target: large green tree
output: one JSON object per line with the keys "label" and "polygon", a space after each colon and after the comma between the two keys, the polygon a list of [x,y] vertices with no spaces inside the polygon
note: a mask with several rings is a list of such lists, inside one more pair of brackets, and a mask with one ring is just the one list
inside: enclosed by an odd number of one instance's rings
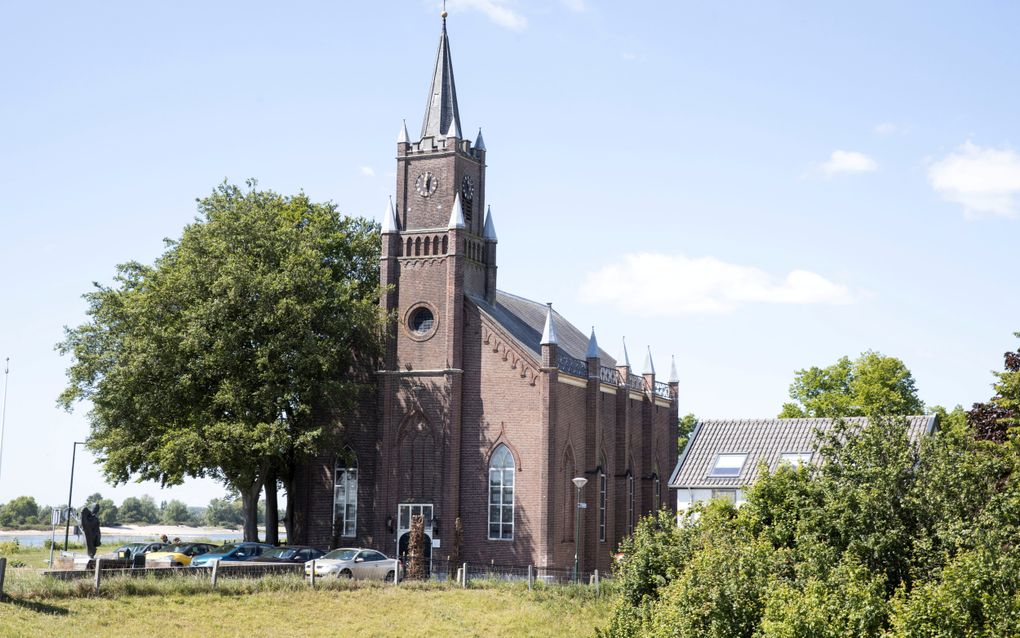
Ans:
{"label": "large green tree", "polygon": [[797,371],[790,389],[791,402],[785,403],[779,416],[783,418],[864,416],[875,414],[900,415],[921,414],[924,410],[924,403],[920,400],[912,374],[900,359],[869,350],[853,361],[844,356],[835,363],[825,368],[813,367]]}
{"label": "large green tree", "polygon": [[379,353],[378,228],[371,220],[341,216],[333,203],[313,203],[306,195],[286,196],[259,189],[249,180],[247,189],[224,183],[198,202],[199,216],[177,240],[166,240],[166,252],[152,265],[131,262],[118,267],[114,286],[98,285],[87,295],[89,321],[68,331],[58,351],[72,356],[67,387],[58,400],[68,410],[79,400],[91,400],[89,448],[100,458],[107,478],[115,484],[135,478],[173,486],[190,477],[214,476],[240,494],[245,514],[244,539],[257,540],[256,511],[263,484],[273,512],[268,540],[275,541],[277,476],[289,487],[296,462],[331,447],[334,415],[348,410]]}

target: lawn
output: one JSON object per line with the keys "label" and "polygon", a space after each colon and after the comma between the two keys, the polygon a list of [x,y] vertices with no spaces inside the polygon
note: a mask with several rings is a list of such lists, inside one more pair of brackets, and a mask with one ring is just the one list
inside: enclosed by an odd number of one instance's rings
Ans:
{"label": "lawn", "polygon": [[252,593],[226,592],[176,593],[171,589],[159,595],[118,595],[114,597],[16,597],[0,603],[0,637],[71,635],[135,636],[150,638],[161,636],[393,636],[589,636],[608,619],[609,598],[596,598],[584,588],[552,587],[531,591],[519,586],[482,584],[465,589],[448,586],[404,584],[398,587],[379,585],[313,591],[304,587]]}

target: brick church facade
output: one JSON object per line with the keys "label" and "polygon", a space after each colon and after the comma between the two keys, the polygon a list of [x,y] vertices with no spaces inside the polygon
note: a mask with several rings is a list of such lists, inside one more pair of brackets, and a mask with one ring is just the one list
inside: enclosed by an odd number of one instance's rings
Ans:
{"label": "brick church facade", "polygon": [[[675,369],[668,383],[657,381],[649,352],[640,375],[631,369],[625,350],[618,361],[599,348],[594,333],[585,335],[549,306],[497,290],[497,238],[492,213],[485,209],[486,148],[480,132],[473,143],[462,134],[445,16],[421,135],[412,140],[404,125],[398,140],[396,194],[383,219],[380,281],[387,287],[380,304],[392,318],[374,391],[357,413],[342,418],[346,448],[304,467],[291,497],[302,514],[303,541],[320,546],[369,546],[393,555],[405,546],[412,516],[422,514],[434,557],[456,556],[473,563],[567,567],[573,564],[576,513],[581,513],[582,570],[609,569],[613,552],[641,516],[661,507],[674,508],[665,483],[677,460],[677,388]],[[580,495],[587,509],[577,509],[574,477],[589,479]],[[460,547],[454,548],[454,527],[459,517],[463,529]]]}

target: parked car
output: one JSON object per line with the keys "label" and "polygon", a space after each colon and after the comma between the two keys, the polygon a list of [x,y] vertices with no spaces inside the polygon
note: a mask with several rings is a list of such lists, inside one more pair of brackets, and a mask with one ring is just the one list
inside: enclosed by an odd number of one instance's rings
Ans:
{"label": "parked car", "polygon": [[139,559],[146,554],[153,551],[158,551],[164,547],[164,543],[158,542],[132,542],[119,546],[115,550],[98,555],[97,558],[119,560],[126,560]]}
{"label": "parked car", "polygon": [[146,555],[145,567],[178,567],[190,565],[194,557],[204,554],[218,547],[208,543],[180,543],[163,547],[159,552],[151,552]]}
{"label": "parked car", "polygon": [[211,566],[213,561],[242,561],[259,556],[265,551],[275,546],[269,544],[250,542],[226,544],[215,548],[209,552],[196,557],[190,563],[190,567]]}
{"label": "parked car", "polygon": [[[402,579],[404,574],[403,565],[391,558],[375,550],[363,548],[340,548],[330,551],[315,561],[315,577],[332,576],[340,578],[379,579],[392,581],[394,577],[394,569],[399,570],[398,579]],[[312,561],[305,563],[305,576],[310,576],[312,572]]]}
{"label": "parked car", "polygon": [[248,558],[246,561],[253,562],[282,563],[304,563],[313,559],[318,559],[326,553],[316,548],[305,546],[283,546],[265,550],[261,555]]}

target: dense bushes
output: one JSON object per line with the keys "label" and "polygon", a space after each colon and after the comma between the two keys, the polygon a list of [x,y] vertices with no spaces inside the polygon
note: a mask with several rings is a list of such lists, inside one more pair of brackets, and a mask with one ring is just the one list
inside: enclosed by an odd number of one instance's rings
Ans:
{"label": "dense bushes", "polygon": [[738,510],[718,501],[685,516],[679,526],[665,513],[643,520],[632,538],[623,545],[625,557],[617,567],[620,592],[612,620],[603,636],[790,638],[794,637],[1020,636],[1020,475],[1017,471],[1019,442],[1015,437],[1002,444],[976,440],[961,409],[942,416],[940,433],[917,447],[908,442],[903,425],[897,419],[874,419],[861,433],[835,432],[824,440],[823,463],[814,468],[764,470],[747,494],[747,504]]}

